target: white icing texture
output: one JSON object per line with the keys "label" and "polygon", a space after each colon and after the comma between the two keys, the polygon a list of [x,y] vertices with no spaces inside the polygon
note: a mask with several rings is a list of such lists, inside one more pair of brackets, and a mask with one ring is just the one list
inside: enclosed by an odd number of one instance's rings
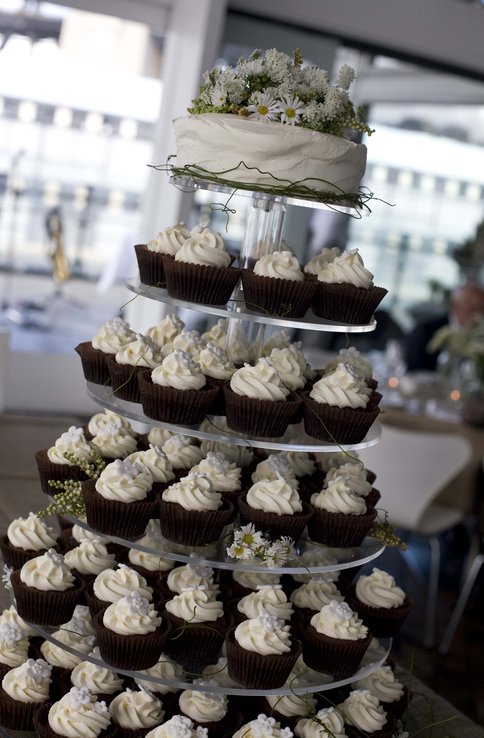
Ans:
{"label": "white icing texture", "polygon": [[279,250],[263,256],[254,264],[254,273],[259,276],[292,281],[303,281],[304,277],[299,263],[296,257],[289,251]]}
{"label": "white icing texture", "polygon": [[147,468],[138,462],[133,463],[127,459],[123,460],[118,459],[107,465],[100,475],[95,484],[95,489],[100,495],[106,499],[119,502],[126,503],[145,499],[151,489],[153,480],[151,474]]}
{"label": "white icing texture", "polygon": [[236,394],[255,399],[277,401],[284,401],[286,397],[289,393],[289,389],[284,386],[276,370],[267,359],[261,357],[254,366],[247,364],[234,372],[230,381],[230,387]]}
{"label": "white icing texture", "polygon": [[54,529],[49,526],[34,513],[29,513],[28,517],[24,518],[15,518],[9,525],[7,531],[7,536],[11,545],[26,551],[39,551],[43,549],[50,549],[56,545],[56,535]]}
{"label": "white icing texture", "polygon": [[152,383],[164,387],[168,387],[179,390],[200,390],[206,383],[206,379],[199,364],[186,352],[180,349],[175,349],[165,357],[160,365],[154,368],[151,374]]}
{"label": "white icing texture", "polygon": [[404,603],[406,595],[404,591],[396,585],[395,579],[389,574],[377,568],[373,568],[372,573],[366,576],[360,576],[356,584],[356,597],[363,603],[371,607],[390,609],[398,607]]}
{"label": "white icing texture", "polygon": [[366,638],[368,634],[368,629],[358,617],[357,613],[352,610],[346,602],[340,602],[333,600],[329,604],[322,607],[319,613],[317,613],[311,618],[310,622],[317,632],[334,639],[357,640]]}

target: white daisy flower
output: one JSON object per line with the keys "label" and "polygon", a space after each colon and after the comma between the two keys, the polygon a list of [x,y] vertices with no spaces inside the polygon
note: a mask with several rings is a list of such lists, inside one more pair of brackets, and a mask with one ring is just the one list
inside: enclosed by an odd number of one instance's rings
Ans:
{"label": "white daisy flower", "polygon": [[257,92],[251,96],[248,107],[249,117],[262,120],[273,120],[277,118],[279,109],[278,103],[274,99],[273,97],[265,93]]}
{"label": "white daisy flower", "polygon": [[305,109],[305,104],[297,97],[288,95],[279,102],[278,109],[281,114],[281,121],[286,124],[293,125],[297,124],[300,120],[301,116]]}
{"label": "white daisy flower", "polygon": [[216,86],[212,91],[210,95],[210,100],[212,105],[217,106],[222,106],[226,103],[227,99],[227,92],[222,87]]}

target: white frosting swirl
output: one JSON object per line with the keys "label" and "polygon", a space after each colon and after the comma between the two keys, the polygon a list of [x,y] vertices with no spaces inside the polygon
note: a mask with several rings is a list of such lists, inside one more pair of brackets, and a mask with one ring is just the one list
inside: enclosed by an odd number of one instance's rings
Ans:
{"label": "white frosting swirl", "polygon": [[156,366],[161,363],[163,357],[160,349],[150,338],[137,332],[135,339],[121,348],[115,355],[116,364],[148,368],[152,369]]}
{"label": "white frosting swirl", "polygon": [[174,256],[186,239],[190,237],[190,232],[182,222],[175,225],[170,226],[158,234],[156,238],[148,241],[147,246],[148,250],[164,254],[172,255]]}
{"label": "white frosting swirl", "polygon": [[229,360],[225,351],[214,344],[209,342],[204,349],[201,350],[199,356],[199,363],[202,370],[205,375],[219,380],[228,381],[236,369],[235,364]]}
{"label": "white frosting swirl", "polygon": [[278,479],[272,480],[264,480],[257,482],[251,486],[247,493],[246,500],[248,505],[252,508],[279,515],[293,515],[298,512],[302,512],[302,504],[297,491],[291,484],[287,482],[279,475]]}
{"label": "white frosting swirl", "polygon": [[341,256],[341,250],[335,246],[331,248],[323,248],[321,252],[312,257],[304,267],[304,273],[311,274],[317,276],[324,271],[329,263],[333,262],[335,258]]}
{"label": "white frosting swirl", "polygon": [[278,250],[270,254],[266,254],[257,261],[254,266],[254,273],[259,276],[292,281],[303,281],[304,277],[299,263],[297,259],[290,251],[282,250]]}
{"label": "white frosting swirl", "polygon": [[[116,673],[102,666],[93,663],[89,661],[80,661],[73,669],[70,676],[71,683],[80,689],[84,688],[88,689],[91,694],[113,694],[122,689],[123,681]],[[101,658],[97,649],[94,649],[91,655]]]}
{"label": "white frosting swirl", "polygon": [[54,732],[67,738],[96,738],[110,725],[110,716],[105,702],[98,702],[95,696],[90,694],[87,689],[83,688],[72,687],[70,691],[51,707],[48,714],[49,725]]}
{"label": "white frosting swirl", "polygon": [[186,589],[172,599],[166,602],[166,610],[172,615],[180,619],[191,623],[214,622],[223,616],[223,604],[214,597],[213,592],[201,588],[194,588]]}
{"label": "white frosting swirl", "polygon": [[188,353],[180,349],[175,349],[163,359],[162,364],[154,368],[151,374],[152,383],[164,387],[170,387],[179,390],[200,390],[206,383],[206,379],[199,364],[193,360]]}
{"label": "white frosting swirl", "polygon": [[240,646],[246,650],[257,653],[261,655],[278,655],[289,652],[291,648],[290,625],[284,625],[284,621],[279,619],[273,615],[263,611],[261,614],[254,618],[248,619],[244,621],[236,627],[234,635],[235,639]]}
{"label": "white frosting swirl", "polygon": [[[179,697],[179,706],[182,712],[197,723],[217,722],[223,719],[227,713],[228,707],[228,701],[226,695],[194,690],[184,690]],[[195,683],[202,684],[206,683],[211,684],[210,679],[207,683],[202,679],[198,679]]]}
{"label": "white frosting swirl", "polygon": [[95,484],[95,489],[100,495],[106,499],[119,502],[126,503],[145,499],[151,489],[153,480],[151,474],[146,467],[138,462],[132,463],[131,461],[118,459],[107,465],[100,475]]}
{"label": "white frosting swirl", "polygon": [[32,550],[37,551],[54,547],[56,544],[56,535],[54,529],[49,526],[34,513],[32,512],[25,518],[18,517],[12,521],[8,527],[7,532],[7,536],[11,545],[26,551]]}
{"label": "white frosting swirl", "polygon": [[123,564],[119,564],[117,569],[107,569],[99,574],[94,581],[93,586],[93,592],[98,599],[104,602],[114,603],[129,594],[136,591],[144,598],[151,599],[153,592],[152,588],[147,586],[146,580],[143,576],[133,569]]}
{"label": "white frosting swirl", "polygon": [[323,606],[319,612],[312,616],[310,622],[317,632],[334,639],[354,640],[365,639],[368,634],[368,629],[358,617],[357,613],[352,610],[346,602],[340,602],[333,600],[327,605]]}
{"label": "white frosting swirl", "polygon": [[196,445],[189,436],[174,435],[163,443],[162,450],[167,456],[174,469],[189,469],[196,464],[205,456],[200,446]]}
{"label": "white frosting swirl", "polygon": [[134,591],[108,606],[103,615],[103,623],[106,628],[121,635],[147,634],[155,631],[161,624],[161,618],[158,614],[153,605],[147,598],[140,595],[138,591]]}
{"label": "white frosting swirl", "polygon": [[60,438],[56,440],[55,445],[47,450],[47,457],[52,463],[73,466],[73,462],[65,458],[64,453],[70,453],[80,459],[90,461],[92,460],[91,454],[92,448],[86,439],[82,428],[78,428],[71,426],[68,430],[62,434]]}
{"label": "white frosting swirl", "polygon": [[216,233],[209,228],[193,229],[190,236],[182,245],[175,255],[175,260],[186,263],[220,268],[230,266],[231,260],[230,255],[226,252],[224,242],[220,234]]}
{"label": "white frosting swirl", "polygon": [[327,472],[325,479],[325,485],[327,486],[338,478],[342,478],[351,490],[362,497],[367,497],[372,490],[372,486],[367,480],[366,470],[358,462],[342,464],[339,468],[334,467]]}
{"label": "white frosting swirl", "polygon": [[366,269],[360,256],[357,249],[343,252],[340,256],[337,256],[318,272],[317,277],[319,281],[330,284],[341,283],[349,284],[359,288],[368,289],[373,286],[373,274]]}
{"label": "white frosting swirl", "polygon": [[292,592],[290,597],[291,601],[296,607],[318,611],[324,606],[329,604],[332,601],[343,601],[344,597],[339,591],[335,583],[324,579],[310,579]]}
{"label": "white frosting swirl", "polygon": [[306,379],[304,375],[304,371],[294,352],[287,348],[273,349],[270,354],[270,360],[280,377],[283,384],[292,391],[303,388],[306,383]]}
{"label": "white frosting swirl", "polygon": [[228,319],[221,318],[207,331],[201,337],[207,341],[207,343],[211,343],[224,350],[227,348],[227,343]]}
{"label": "white frosting swirl", "polygon": [[242,598],[237,604],[237,610],[248,618],[255,618],[266,612],[280,619],[286,621],[291,619],[293,612],[293,608],[285,593],[282,589],[282,585],[263,585],[258,587],[257,591],[251,593]]}
{"label": "white frosting swirl", "polygon": [[136,432],[131,426],[129,420],[111,410],[105,409],[103,412],[97,413],[91,417],[88,423],[88,431],[94,438],[102,429],[108,425],[116,426],[134,437],[136,436]]}
{"label": "white frosting swirl", "polygon": [[172,685],[171,682],[178,681],[184,681],[184,673],[182,668],[177,663],[172,661],[165,655],[161,654],[157,663],[148,669],[139,671],[137,675],[148,675],[167,682],[165,685],[158,682],[154,682],[137,677],[134,680],[139,687],[144,688],[156,693],[165,694],[178,691],[177,687]]}
{"label": "white frosting swirl", "polygon": [[371,392],[362,379],[357,376],[351,366],[340,363],[333,372],[323,376],[319,381],[315,382],[309,394],[309,396],[317,402],[341,408],[346,407],[355,408],[366,408]]}
{"label": "white frosting swirl", "polygon": [[115,423],[106,423],[92,439],[92,443],[99,450],[103,457],[113,459],[120,458],[124,458],[135,451],[137,447],[137,442],[133,435]]}
{"label": "white frosting swirl", "polygon": [[129,455],[128,459],[134,463],[139,462],[148,469],[154,482],[163,483],[168,483],[174,480],[175,476],[172,465],[167,456],[160,446],[150,444],[150,449],[143,451],[137,451]]}
{"label": "white frosting swirl", "polygon": [[135,542],[152,550],[152,552],[143,551],[134,548],[130,548],[128,554],[128,558],[131,564],[143,567],[149,571],[156,572],[163,572],[168,571],[173,568],[175,562],[162,556],[159,552],[163,550],[168,550],[165,543],[161,537],[161,533],[150,526],[142,537]]}
{"label": "white frosting swirl", "polygon": [[304,718],[298,722],[295,728],[295,735],[299,738],[347,738],[344,726],[344,721],[340,712],[334,707],[330,707],[319,710],[313,718]]}
{"label": "white frosting swirl", "polygon": [[400,700],[404,694],[404,685],[396,678],[391,666],[385,665],[378,668],[374,671],[366,676],[356,681],[354,684],[357,689],[367,689],[378,697],[379,701],[385,703],[392,703]]}
{"label": "white frosting swirl", "polygon": [[114,722],[122,728],[132,730],[151,728],[161,723],[164,717],[164,712],[161,701],[145,690],[134,691],[136,690],[127,689],[114,697],[109,706],[109,711]]}
{"label": "white frosting swirl", "polygon": [[105,544],[98,540],[85,540],[76,547],[67,552],[64,557],[65,562],[70,568],[75,569],[82,574],[91,575],[96,575],[108,567],[113,566],[115,559],[115,555],[108,552]]}
{"label": "white frosting swirl", "polygon": [[291,344],[291,340],[290,333],[284,329],[280,329],[282,330],[275,331],[272,335],[263,345],[261,351],[261,356],[269,356],[272,350],[275,348],[279,349],[289,347]]}
{"label": "white frosting swirl", "polygon": [[285,452],[271,454],[265,459],[257,464],[256,468],[250,478],[254,483],[265,480],[277,480],[281,476],[290,484],[297,489],[298,485],[295,472],[293,469]]}
{"label": "white frosting swirl", "polygon": [[5,624],[18,627],[26,637],[37,635],[37,631],[23,620],[18,614],[13,604],[10,607],[3,610],[0,615],[0,625]]}
{"label": "white frosting swirl", "polygon": [[194,329],[190,330],[185,329],[173,339],[172,351],[173,350],[179,349],[189,354],[194,360],[198,362],[201,350],[206,347],[207,343],[200,335],[198,331]]}
{"label": "white frosting swirl", "polygon": [[379,703],[378,697],[367,690],[361,690],[357,689],[352,691],[350,694],[339,707],[344,716],[346,723],[355,727],[360,730],[370,734],[380,730],[384,727],[387,721],[385,712]]}
{"label": "white frosting swirl", "polygon": [[234,570],[232,573],[233,580],[245,589],[255,590],[262,585],[276,585],[280,583],[280,575],[276,574],[271,574],[263,571],[259,572],[252,572],[240,570]]}
{"label": "white frosting swirl", "polygon": [[208,730],[200,727],[194,728],[192,720],[186,716],[174,715],[171,719],[147,733],[145,738],[208,738]]}
{"label": "white frosting swirl", "polygon": [[2,683],[2,687],[9,697],[17,701],[26,703],[37,702],[43,702],[49,699],[49,688],[52,681],[50,677],[52,668],[47,662],[42,659],[29,659],[22,664],[8,671],[3,678]]}
{"label": "white frosting swirl", "polygon": [[278,401],[284,401],[286,397],[289,393],[289,389],[284,386],[276,370],[267,358],[260,358],[254,367],[246,363],[242,368],[235,371],[230,380],[230,386],[233,392],[240,395],[255,399]]}
{"label": "white frosting swirl", "polygon": [[356,584],[356,597],[364,604],[373,607],[388,609],[399,607],[404,603],[406,595],[404,591],[396,585],[395,580],[391,575],[377,568],[373,568],[372,573],[366,576],[360,576]]}
{"label": "white frosting swirl", "polygon": [[[317,701],[311,694],[300,695],[296,694],[290,694],[288,695],[267,695],[266,699],[272,709],[285,716],[290,718],[299,717],[313,713],[316,707]],[[290,681],[293,687],[299,686],[297,679]]]}
{"label": "white frosting swirl", "polygon": [[[52,635],[61,645],[48,641],[44,641],[40,648],[41,654],[46,661],[53,666],[69,669],[73,669],[78,664],[82,661],[82,655],[90,653],[96,638],[92,635],[81,634],[62,628],[54,632]],[[63,646],[69,647],[78,652],[77,655],[65,650]]]}
{"label": "white frosting swirl", "polygon": [[281,728],[281,724],[271,717],[268,717],[264,714],[259,714],[257,718],[244,725],[237,731],[233,734],[232,738],[292,738],[293,734],[289,728]]}
{"label": "white frosting swirl", "polygon": [[333,368],[339,363],[344,363],[353,367],[358,375],[367,382],[373,375],[373,369],[370,361],[363,356],[359,350],[352,346],[350,347],[341,349],[338,353],[337,359],[326,367],[325,372]]}
{"label": "white frosting swirl", "polygon": [[227,458],[223,453],[209,451],[206,457],[199,464],[192,468],[192,472],[198,473],[206,475],[211,482],[215,490],[219,492],[238,492],[241,488],[241,468]]}
{"label": "white frosting swirl", "polygon": [[363,498],[352,490],[350,486],[343,477],[337,477],[328,483],[328,487],[323,489],[319,493],[314,493],[311,497],[311,504],[316,508],[333,513],[341,513],[351,515],[364,515],[367,510],[367,506]]}
{"label": "white frosting swirl", "polygon": [[123,347],[135,339],[136,333],[130,327],[128,323],[120,318],[115,318],[105,323],[94,336],[91,341],[93,348],[100,350],[105,353],[114,355]]}
{"label": "white frosting swirl", "polygon": [[219,586],[214,581],[214,571],[211,567],[201,565],[194,563],[189,563],[184,565],[178,566],[169,573],[167,579],[167,586],[173,592],[179,594],[184,590],[188,588],[203,588],[216,597],[220,590]]}
{"label": "white frosting swirl", "polygon": [[20,666],[23,662],[27,660],[29,647],[29,641],[25,634],[19,626],[13,623],[4,622],[0,622],[0,664],[12,668]]}
{"label": "white frosting swirl", "polygon": [[147,329],[146,334],[163,352],[172,350],[174,338],[184,329],[185,325],[178,315],[174,314],[168,314],[165,318],[155,325]]}
{"label": "white frosting swirl", "polygon": [[298,478],[306,476],[310,476],[315,473],[317,469],[315,462],[307,452],[295,451],[288,451],[283,452],[293,472],[296,476]]}
{"label": "white frosting swirl", "polygon": [[208,477],[202,474],[190,474],[184,477],[177,483],[170,486],[162,492],[162,499],[166,502],[176,503],[182,506],[185,510],[198,511],[212,511],[217,510],[222,506],[223,502],[222,495],[215,491]]}
{"label": "white frosting swirl", "polygon": [[75,578],[65,563],[62,554],[57,553],[54,549],[50,549],[44,554],[34,558],[26,562],[22,567],[20,571],[20,579],[26,586],[43,591],[65,591],[74,586]]}
{"label": "white frosting swirl", "polygon": [[207,455],[210,451],[223,453],[227,460],[236,464],[237,467],[243,468],[248,466],[252,463],[254,455],[253,449],[248,446],[236,445],[229,443],[207,440],[203,440],[200,447],[202,456]]}

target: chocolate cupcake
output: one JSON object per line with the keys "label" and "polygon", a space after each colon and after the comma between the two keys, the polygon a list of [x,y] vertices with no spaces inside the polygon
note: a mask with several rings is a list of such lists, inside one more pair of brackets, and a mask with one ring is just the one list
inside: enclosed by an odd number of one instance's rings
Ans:
{"label": "chocolate cupcake", "polygon": [[164,652],[177,661],[183,663],[189,671],[197,671],[201,663],[211,663],[216,660],[223,645],[226,626],[226,621],[222,602],[218,601],[208,590],[195,588],[184,590],[165,603],[165,617],[170,625],[171,631],[165,646]]}
{"label": "chocolate cupcake", "polygon": [[145,285],[160,287],[166,287],[166,281],[162,258],[164,254],[173,255],[177,252],[186,239],[190,237],[190,232],[182,222],[166,229],[158,234],[156,238],[152,239],[146,244],[138,244],[134,246],[139,272],[140,282]]}
{"label": "chocolate cupcake", "polygon": [[242,270],[242,280],[244,299],[247,308],[253,311],[284,318],[303,318],[311,303],[316,289],[316,282],[304,276],[296,257],[289,251],[275,251],[261,257],[254,265],[253,270],[246,269]]}
{"label": "chocolate cupcake", "polygon": [[172,466],[174,473],[178,479],[185,476],[190,472],[191,468],[200,462],[204,457],[205,453],[202,449],[197,439],[192,438],[189,436],[172,433],[170,437],[163,443],[162,448]]}
{"label": "chocolate cupcake", "polygon": [[307,621],[300,633],[302,642],[303,656],[305,663],[313,670],[338,677],[347,677],[356,671],[371,640],[369,630],[345,602],[332,601]]}
{"label": "chocolate cupcake", "polygon": [[401,588],[396,585],[395,580],[390,574],[375,567],[370,575],[363,575],[359,577],[356,583],[347,590],[346,597],[352,608],[356,610],[376,638],[387,638],[395,636],[412,609],[413,603]]}
{"label": "chocolate cupcake", "polygon": [[86,688],[72,687],[68,693],[52,704],[41,705],[35,712],[34,723],[39,738],[58,738],[66,735],[71,731],[65,726],[76,725],[79,733],[83,735],[83,729],[94,738],[105,738],[112,734],[111,719],[106,704],[97,700],[95,695],[91,695]]}
{"label": "chocolate cupcake", "polygon": [[356,689],[351,691],[349,695],[337,708],[344,718],[346,735],[350,738],[366,738],[369,734],[373,738],[389,738],[394,735],[396,724],[395,718],[390,714],[386,713],[379,701],[377,696],[366,689]]}
{"label": "chocolate cupcake", "polygon": [[3,676],[0,691],[0,724],[4,729],[18,731],[34,731],[34,714],[39,705],[48,701],[50,696],[51,676],[52,667],[43,660],[29,659],[22,664],[10,670]]}
{"label": "chocolate cupcake", "polygon": [[107,362],[113,393],[117,398],[136,403],[141,402],[138,380],[138,374],[145,369],[153,369],[161,363],[163,359],[161,351],[157,345],[148,337],[138,333],[135,339],[120,349],[114,357],[108,356]]}
{"label": "chocolate cupcake", "polygon": [[232,612],[234,613],[237,624],[246,619],[256,618],[260,615],[269,614],[289,624],[293,616],[294,612],[293,605],[289,602],[281,584],[271,584],[269,585],[260,585],[256,591],[246,595],[237,601],[234,602]]}
{"label": "chocolate cupcake", "polygon": [[80,575],[86,584],[95,579],[98,574],[107,568],[114,566],[115,558],[114,553],[109,553],[107,545],[98,539],[94,539],[90,540],[84,540],[77,546],[71,549],[64,554],[64,560],[68,567],[76,573]]}
{"label": "chocolate cupcake", "polygon": [[372,693],[377,696],[384,710],[391,713],[397,719],[401,718],[408,706],[410,701],[410,694],[408,689],[402,682],[398,680],[391,666],[387,665],[382,665],[366,676],[354,682],[354,688],[362,690],[368,689]]}
{"label": "chocolate cupcake", "polygon": [[74,348],[81,359],[82,367],[85,379],[96,384],[110,385],[110,376],[106,360],[108,356],[113,356],[125,345],[135,339],[136,335],[127,322],[119,318],[115,318],[105,323],[90,341],[82,342]]}
{"label": "chocolate cupcake", "polygon": [[346,463],[337,468],[330,468],[326,475],[324,484],[327,487],[329,483],[339,478],[343,479],[345,483],[351,491],[362,497],[369,506],[375,507],[381,498],[380,492],[372,486],[368,480],[367,471],[360,462]]}
{"label": "chocolate cupcake", "polygon": [[[217,738],[223,738],[233,735],[234,730],[241,726],[242,719],[240,713],[231,708],[230,701],[225,695],[201,690],[185,690],[180,694],[178,702],[180,714],[190,718],[196,727],[205,728],[210,736]],[[210,689],[210,682],[198,678],[194,683],[207,684],[207,689]]]}
{"label": "chocolate cupcake", "polygon": [[151,372],[147,371],[141,373],[138,377],[141,401],[144,413],[149,417],[164,422],[196,425],[201,422],[209,410],[219,391],[218,387],[207,382],[199,365],[188,354],[180,349],[176,349],[164,358],[162,363]]}
{"label": "chocolate cupcake", "polygon": [[329,736],[334,736],[334,738],[342,738],[346,735],[343,717],[340,711],[335,706],[331,706],[319,710],[310,716],[301,718],[297,721],[295,733],[298,738],[309,738],[314,735]]}
{"label": "chocolate cupcake", "polygon": [[202,371],[208,383],[219,387],[219,392],[210,406],[209,413],[215,415],[225,415],[225,406],[224,397],[222,389],[226,382],[230,381],[231,378],[236,369],[235,364],[229,359],[225,350],[209,342],[204,349],[200,350],[199,363]]}
{"label": "chocolate cupcake", "polygon": [[6,535],[0,539],[0,547],[5,565],[14,569],[20,569],[25,562],[52,548],[59,551],[59,541],[54,530],[34,513],[30,512],[27,518],[15,518],[8,527]]}
{"label": "chocolate cupcake", "polygon": [[[100,664],[96,664],[91,661],[80,661],[72,670],[69,677],[70,685],[82,689],[87,689],[100,701],[105,701],[108,705],[117,693],[122,690],[125,682],[123,678],[113,671]],[[101,661],[99,650],[96,646],[89,655]]]}
{"label": "chocolate cupcake", "polygon": [[85,593],[88,604],[92,617],[99,612],[103,611],[110,605],[131,593],[136,592],[151,602],[153,595],[153,589],[149,587],[145,578],[135,570],[124,564],[119,564],[117,568],[113,569],[107,569],[100,573],[93,582],[87,585]]}
{"label": "chocolate cupcake", "polygon": [[8,670],[19,666],[26,661],[30,654],[30,643],[27,635],[18,624],[14,622],[10,623],[3,620],[0,623],[0,681],[3,676]]}
{"label": "chocolate cupcake", "polygon": [[249,736],[273,736],[273,738],[281,738],[281,736],[287,736],[292,735],[292,732],[290,731],[272,717],[270,717],[265,714],[261,713],[257,718],[246,723],[235,733],[233,734],[232,738],[249,738]]}
{"label": "chocolate cupcake", "polygon": [[[278,722],[294,730],[295,725],[303,718],[308,715],[313,715],[316,711],[317,701],[314,695],[310,694],[290,694],[286,695],[269,695],[261,699],[260,708],[261,712],[273,718]],[[289,682],[294,689],[300,685],[297,676]]]}
{"label": "chocolate cupcake", "polygon": [[314,511],[313,516],[309,522],[308,529],[310,538],[318,543],[323,543],[329,546],[340,547],[351,547],[360,545],[372,527],[377,516],[376,510],[367,504],[364,499],[352,491],[343,478],[338,477],[329,483],[328,487],[311,496],[311,505]]}
{"label": "chocolate cupcake", "polygon": [[87,479],[87,475],[76,465],[75,461],[70,460],[65,456],[68,454],[75,458],[88,463],[92,463],[94,447],[86,440],[83,429],[79,427],[72,426],[55,441],[54,446],[36,452],[35,457],[42,491],[48,495],[55,494],[55,489],[48,481],[63,482],[69,480],[82,481]]}
{"label": "chocolate cupcake", "polygon": [[242,524],[253,523],[258,530],[268,531],[275,536],[288,536],[295,541],[299,540],[311,519],[313,512],[310,505],[301,501],[297,490],[280,475],[276,480],[262,480],[252,485],[245,496],[240,498],[238,503]]}
{"label": "chocolate cupcake", "polygon": [[134,738],[146,735],[146,731],[162,723],[165,715],[164,705],[159,697],[146,690],[134,690],[129,688],[115,696],[108,707],[113,723],[117,726],[119,738]]}
{"label": "chocolate cupcake", "polygon": [[221,493],[223,497],[231,502],[234,508],[232,519],[236,518],[238,506],[238,501],[242,493],[242,469],[235,462],[231,462],[222,452],[208,451],[206,458],[192,468],[191,473],[198,473],[205,474],[211,482],[215,491]]}

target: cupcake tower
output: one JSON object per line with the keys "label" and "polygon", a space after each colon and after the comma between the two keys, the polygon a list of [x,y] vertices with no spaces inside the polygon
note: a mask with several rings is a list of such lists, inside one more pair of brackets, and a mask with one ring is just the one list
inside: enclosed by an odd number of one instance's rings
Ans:
{"label": "cupcake tower", "polygon": [[[18,608],[0,614],[0,724],[12,730],[35,728],[41,737],[67,736],[65,724],[80,724],[80,734],[159,738],[171,736],[248,736],[382,738],[393,735],[409,696],[386,659],[388,645],[377,640],[395,635],[413,604],[389,574],[377,568],[353,578],[347,574],[381,549],[367,537],[375,520],[379,494],[373,474],[360,464],[356,449],[377,417],[380,397],[369,365],[355,349],[343,350],[331,365],[314,370],[285,332],[275,333],[246,361],[233,329],[243,312],[229,321],[217,321],[204,336],[186,329],[174,313],[140,335],[119,318],[106,323],[91,340],[77,346],[91,394],[107,409],[93,417],[85,428],[70,428],[51,446],[36,454],[42,491],[50,494],[64,484],[81,483],[85,518],[61,517],[59,534],[34,515],[13,522],[1,542]],[[236,288],[258,323],[276,317],[304,330],[308,310],[325,320],[366,330],[385,291],[375,286],[357,253],[325,249],[304,266],[271,236],[241,258],[228,252],[221,236],[205,226],[191,230],[176,224],[145,245],[136,245],[141,284],[160,289],[149,296],[185,301],[188,307],[226,305]],[[153,426],[147,435],[136,434],[122,411]],[[289,429],[292,443],[279,440]],[[309,454],[299,439],[315,447]]]}

